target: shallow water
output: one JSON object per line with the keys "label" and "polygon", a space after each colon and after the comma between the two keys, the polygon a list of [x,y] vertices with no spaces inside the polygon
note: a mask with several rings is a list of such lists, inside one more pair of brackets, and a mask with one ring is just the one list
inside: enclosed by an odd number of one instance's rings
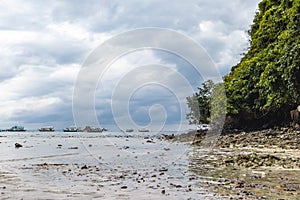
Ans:
{"label": "shallow water", "polygon": [[[160,136],[149,133],[117,133],[113,132],[93,133],[72,133],[54,132],[50,133],[30,132],[0,132],[0,139],[0,185],[1,199],[16,199],[20,198],[27,199],[80,199],[84,198],[89,199],[96,198],[111,199],[217,199],[206,189],[198,186],[199,179],[195,179],[194,174],[190,172],[188,154],[192,151],[191,147],[182,143],[173,143],[160,139]],[[21,143],[23,147],[15,149],[15,143]]]}

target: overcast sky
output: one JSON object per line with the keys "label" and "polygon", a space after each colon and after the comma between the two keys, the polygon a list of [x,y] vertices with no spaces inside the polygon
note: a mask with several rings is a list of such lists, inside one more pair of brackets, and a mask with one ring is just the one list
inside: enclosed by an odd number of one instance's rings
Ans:
{"label": "overcast sky", "polygon": [[[124,1],[104,0],[37,1],[0,0],[0,67],[1,71],[0,76],[0,130],[16,125],[23,125],[29,129],[47,125],[53,125],[59,129],[73,124],[72,99],[75,81],[83,63],[95,48],[114,36],[133,29],[147,27],[157,27],[175,30],[191,38],[204,47],[219,71],[221,75],[225,75],[239,60],[248,47],[248,40],[247,31],[251,24],[260,0],[190,0],[186,1],[178,0],[171,1],[163,0],[128,0]],[[151,73],[153,77],[158,77],[158,72],[153,73],[154,67],[149,71],[148,67],[135,69],[134,66],[143,66],[149,64],[157,64],[168,66],[178,73],[187,75],[193,73],[187,69],[189,64],[176,56],[169,53],[146,49],[129,54],[115,61],[110,68],[95,92],[95,109],[100,125],[109,127],[115,123],[114,118],[116,114],[111,107],[112,89],[118,87],[113,83],[122,82],[121,78],[134,69],[138,71],[140,77]],[[170,88],[165,88],[158,85],[147,85],[131,92],[130,102],[122,102],[121,93],[117,95],[115,107],[128,105],[131,119],[139,126],[144,126],[150,123],[149,114],[153,116],[153,122],[162,120],[162,115],[167,115],[165,123],[170,124],[179,123],[182,110],[179,105],[181,100],[175,99],[179,95],[171,93],[173,88],[180,88],[179,82]],[[191,77],[193,89],[200,85],[202,80]],[[163,77],[173,77],[163,70]],[[171,42],[176,43],[172,38],[168,38]]]}

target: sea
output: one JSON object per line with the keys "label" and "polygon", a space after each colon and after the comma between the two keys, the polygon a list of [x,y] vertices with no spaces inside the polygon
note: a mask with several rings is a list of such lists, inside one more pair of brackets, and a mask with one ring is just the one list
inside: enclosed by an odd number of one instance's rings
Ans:
{"label": "sea", "polygon": [[[192,159],[194,151],[193,147],[185,143],[171,142],[163,139],[163,134],[181,134],[177,132],[156,133],[150,132],[107,132],[97,133],[75,132],[71,133],[63,132],[43,132],[28,131],[24,132],[0,132],[0,199],[219,199],[209,189],[202,186],[203,178],[190,169],[195,167]],[[15,147],[16,142],[23,147]]]}

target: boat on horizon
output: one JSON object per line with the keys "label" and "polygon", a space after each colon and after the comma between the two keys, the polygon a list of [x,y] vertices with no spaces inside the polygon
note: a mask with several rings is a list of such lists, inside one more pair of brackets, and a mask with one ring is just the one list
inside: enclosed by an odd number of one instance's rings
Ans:
{"label": "boat on horizon", "polygon": [[38,130],[41,132],[54,132],[55,131],[53,126],[46,126],[41,128]]}
{"label": "boat on horizon", "polygon": [[79,128],[71,126],[72,127],[70,127],[63,129],[63,132],[79,132],[83,131],[79,129]]}
{"label": "boat on horizon", "polygon": [[83,131],[86,132],[99,132],[99,133],[104,131],[104,128],[99,128],[91,126],[85,126],[87,127],[83,128]]}
{"label": "boat on horizon", "polygon": [[23,126],[19,126],[17,125],[10,128],[11,129],[6,129],[6,131],[13,132],[22,132],[26,131]]}
{"label": "boat on horizon", "polygon": [[127,129],[124,131],[129,132],[134,132],[134,129]]}
{"label": "boat on horizon", "polygon": [[147,129],[143,128],[141,129],[139,129],[138,132],[151,132]]}

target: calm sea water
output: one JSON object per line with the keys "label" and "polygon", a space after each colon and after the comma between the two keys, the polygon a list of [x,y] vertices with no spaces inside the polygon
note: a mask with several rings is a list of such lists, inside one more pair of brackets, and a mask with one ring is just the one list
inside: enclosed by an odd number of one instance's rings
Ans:
{"label": "calm sea water", "polygon": [[[26,199],[80,199],[85,198],[90,199],[94,198],[113,199],[215,199],[208,191],[200,187],[194,173],[190,172],[189,167],[190,163],[189,156],[192,150],[190,146],[182,143],[171,143],[162,139],[160,134],[152,133],[127,133],[113,132],[93,133],[35,132],[0,132],[0,139],[0,185],[1,197],[11,199],[21,198]],[[20,143],[23,147],[15,149],[15,143]]]}

